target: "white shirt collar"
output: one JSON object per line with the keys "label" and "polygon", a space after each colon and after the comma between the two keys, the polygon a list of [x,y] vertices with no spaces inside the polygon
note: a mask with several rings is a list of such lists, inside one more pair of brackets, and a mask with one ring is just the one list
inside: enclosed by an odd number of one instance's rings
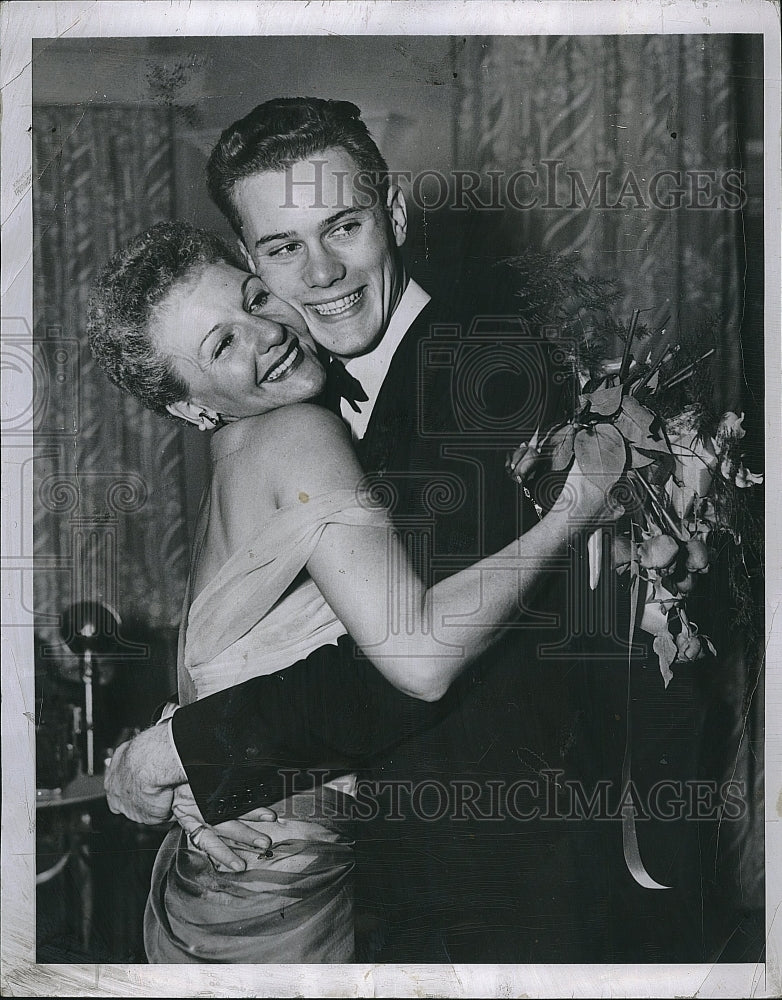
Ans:
{"label": "white shirt collar", "polygon": [[345,361],[345,368],[360,381],[368,397],[368,401],[360,404],[360,412],[356,413],[344,399],[341,403],[341,413],[349,425],[354,441],[363,438],[375,403],[395,353],[401,342],[415,320],[431,298],[415,281],[409,280],[397,307],[391,317],[386,331],[377,347],[366,354]]}

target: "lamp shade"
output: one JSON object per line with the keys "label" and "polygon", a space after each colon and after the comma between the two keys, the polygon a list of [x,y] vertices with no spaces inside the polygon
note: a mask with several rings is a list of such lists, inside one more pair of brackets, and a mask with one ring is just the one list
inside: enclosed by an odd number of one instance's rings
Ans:
{"label": "lamp shade", "polygon": [[115,652],[119,645],[119,629],[121,622],[119,614],[110,606],[99,601],[80,601],[69,606],[62,615],[61,632],[62,637],[73,653],[80,656],[87,652],[105,655]]}

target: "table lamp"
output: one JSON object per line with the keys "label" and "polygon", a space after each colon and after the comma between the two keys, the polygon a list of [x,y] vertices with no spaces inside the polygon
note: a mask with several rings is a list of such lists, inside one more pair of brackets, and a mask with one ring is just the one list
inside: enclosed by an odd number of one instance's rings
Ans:
{"label": "table lamp", "polygon": [[94,671],[97,666],[93,657],[117,653],[120,645],[119,632],[121,621],[119,614],[107,604],[95,600],[75,602],[62,615],[61,634],[63,639],[74,654],[79,657],[81,681],[84,689],[84,720],[86,739],[86,773],[92,776],[95,772],[93,690]]}

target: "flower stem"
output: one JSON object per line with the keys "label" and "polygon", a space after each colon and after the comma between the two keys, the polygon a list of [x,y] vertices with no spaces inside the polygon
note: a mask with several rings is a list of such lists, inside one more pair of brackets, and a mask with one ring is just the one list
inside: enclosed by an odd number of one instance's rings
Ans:
{"label": "flower stem", "polygon": [[655,493],[643,477],[633,470],[634,476],[643,486],[646,490],[656,514],[667,523],[666,524],[677,538],[682,541],[688,540],[682,530],[678,527],[664,508]]}
{"label": "flower stem", "polygon": [[666,333],[665,327],[672,317],[668,316],[663,325],[661,331],[661,340],[656,349],[655,356],[651,359],[649,369],[643,377],[634,387],[630,392],[636,396],[646,385],[663,362],[669,345],[673,339],[675,332],[675,328],[673,328]]}
{"label": "flower stem", "polygon": [[636,328],[640,314],[640,310],[635,309],[632,315],[629,329],[625,343],[623,354],[618,375],[620,385],[627,378],[630,360],[630,352]]}
{"label": "flower stem", "polygon": [[678,384],[694,374],[698,365],[703,361],[715,353],[715,347],[711,349],[673,375],[665,382],[658,386],[657,391],[662,391]]}

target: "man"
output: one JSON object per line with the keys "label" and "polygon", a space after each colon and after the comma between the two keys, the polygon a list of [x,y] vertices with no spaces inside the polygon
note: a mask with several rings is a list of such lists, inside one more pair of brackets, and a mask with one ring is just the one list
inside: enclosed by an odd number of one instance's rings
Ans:
{"label": "man", "polygon": [[[560,613],[526,612],[498,645],[460,680],[434,714],[412,707],[342,642],[283,672],[181,708],[168,725],[148,731],[118,751],[106,780],[110,806],[146,823],[168,818],[172,786],[188,779],[207,823],[218,823],[281,797],[281,767],[316,765],[339,771],[362,762],[376,794],[358,833],[357,926],[361,958],[378,961],[480,962],[596,961],[606,916],[589,914],[589,901],[604,898],[606,836],[582,836],[579,822],[562,822],[562,776],[583,751],[579,710],[569,695],[584,684],[566,617],[568,566],[558,566],[545,605]],[[407,536],[425,580],[446,576],[506,544],[538,516],[503,470],[511,434],[529,438],[551,406],[545,351],[514,317],[514,307],[496,284],[472,284],[465,274],[452,271],[436,299],[408,277],[399,252],[408,231],[405,201],[353,104],[312,99],[281,99],[260,106],[224,133],[209,162],[209,192],[233,225],[255,269],[272,291],[298,308],[323,349],[338,360],[330,376],[365,467],[391,502],[395,523]]]}

